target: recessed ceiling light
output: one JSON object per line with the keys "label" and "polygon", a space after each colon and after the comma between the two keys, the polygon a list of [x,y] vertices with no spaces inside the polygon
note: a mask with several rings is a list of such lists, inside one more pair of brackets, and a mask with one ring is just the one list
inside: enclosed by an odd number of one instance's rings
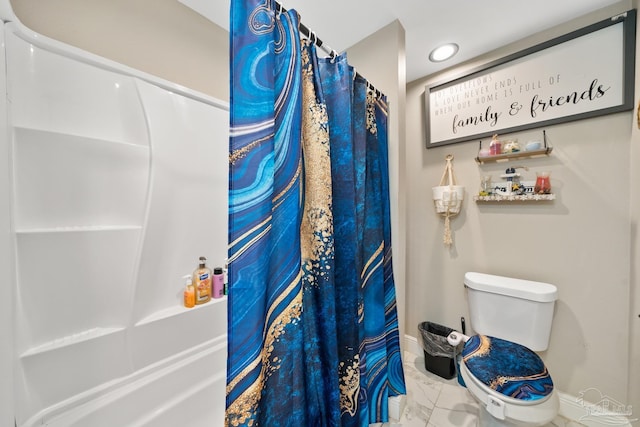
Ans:
{"label": "recessed ceiling light", "polygon": [[452,43],[447,44],[443,45],[436,48],[430,53],[429,58],[432,62],[441,62],[446,60],[450,58],[456,54],[459,48],[458,44]]}

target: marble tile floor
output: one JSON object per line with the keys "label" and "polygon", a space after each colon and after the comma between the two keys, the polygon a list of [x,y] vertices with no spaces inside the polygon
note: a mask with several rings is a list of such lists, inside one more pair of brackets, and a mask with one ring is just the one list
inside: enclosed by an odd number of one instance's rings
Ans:
{"label": "marble tile floor", "polygon": [[[423,356],[405,352],[403,366],[404,366],[407,391],[406,406],[399,422],[393,422],[375,425],[381,427],[478,427],[479,407],[465,387],[458,386],[457,378],[449,380],[444,379],[426,370]],[[578,423],[559,416],[546,427],[585,427]]]}

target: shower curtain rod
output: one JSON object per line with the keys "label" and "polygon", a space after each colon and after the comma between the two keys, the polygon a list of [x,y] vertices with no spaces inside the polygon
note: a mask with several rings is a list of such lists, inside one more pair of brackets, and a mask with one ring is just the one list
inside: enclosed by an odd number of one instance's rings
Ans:
{"label": "shower curtain rod", "polygon": [[[316,36],[315,32],[312,31],[302,23],[300,18],[299,27],[299,32],[317,46],[324,50],[332,58],[338,56],[338,52],[326,45],[321,39]],[[374,92],[378,98],[384,95],[384,94],[372,85],[368,80],[358,73],[355,73],[365,79],[367,86],[367,88]],[[288,11],[278,2],[274,1],[277,14],[278,13],[284,13]]]}

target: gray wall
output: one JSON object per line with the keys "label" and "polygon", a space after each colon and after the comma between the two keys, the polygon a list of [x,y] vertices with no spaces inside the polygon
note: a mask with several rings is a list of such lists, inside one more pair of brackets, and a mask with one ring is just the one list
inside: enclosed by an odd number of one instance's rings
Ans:
{"label": "gray wall", "polygon": [[[633,231],[638,216],[636,179],[631,178],[639,173],[629,158],[638,156],[634,113],[628,112],[546,127],[547,136],[554,149],[549,157],[516,161],[518,165],[530,167],[524,178],[534,179],[536,171],[549,170],[557,200],[551,203],[529,204],[477,204],[471,198],[479,189],[481,175],[492,175],[496,180],[506,167],[504,163],[479,165],[474,160],[478,151],[477,141],[426,149],[423,100],[425,85],[461,74],[477,65],[506,55],[631,8],[630,2],[621,2],[607,9],[489,53],[474,61],[439,74],[411,82],[407,89],[407,152],[406,161],[408,193],[407,252],[407,333],[417,336],[416,324],[426,319],[458,328],[460,315],[468,318],[463,281],[464,272],[477,271],[552,283],[560,288],[550,345],[543,355],[559,390],[575,395],[592,386],[620,402],[632,403],[628,388],[639,379],[630,379],[630,322],[637,329],[637,315],[630,314],[629,295],[638,288],[631,276]],[[452,220],[454,244],[450,249],[442,244],[443,220],[436,215],[431,197],[431,187],[439,184],[446,154],[454,154],[454,169],[458,182],[467,188],[462,212]],[[510,135],[521,142],[542,138],[542,128]]]}

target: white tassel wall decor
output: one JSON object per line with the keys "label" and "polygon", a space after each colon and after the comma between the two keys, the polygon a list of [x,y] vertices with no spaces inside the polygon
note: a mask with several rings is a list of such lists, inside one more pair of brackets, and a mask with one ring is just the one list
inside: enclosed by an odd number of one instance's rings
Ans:
{"label": "white tassel wall decor", "polygon": [[432,188],[434,203],[437,213],[445,218],[445,228],[443,241],[445,245],[449,246],[453,243],[450,225],[450,219],[459,213],[462,203],[464,195],[464,187],[456,184],[456,180],[453,171],[452,166],[453,156],[449,154],[445,157],[446,163],[444,172],[440,181],[440,185]]}

